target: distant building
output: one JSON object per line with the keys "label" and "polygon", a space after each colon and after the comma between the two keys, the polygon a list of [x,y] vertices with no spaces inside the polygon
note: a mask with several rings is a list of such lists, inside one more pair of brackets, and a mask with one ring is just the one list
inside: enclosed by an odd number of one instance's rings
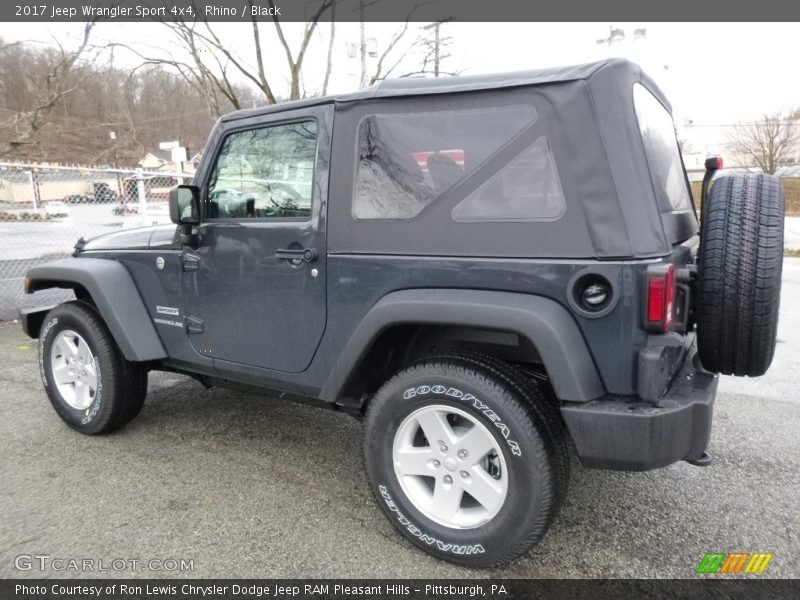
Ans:
{"label": "distant building", "polygon": [[[150,171],[163,171],[172,173],[178,171],[178,166],[172,160],[171,150],[154,150],[146,154],[142,159],[137,162],[142,169]],[[195,172],[202,156],[199,152],[191,156],[189,160],[182,163],[182,172],[192,174]]]}
{"label": "distant building", "polygon": [[138,163],[140,167],[146,170],[174,170],[175,165],[172,163],[171,152],[166,150],[156,150],[147,153]]}
{"label": "distant building", "polygon": [[[171,150],[154,150],[146,154],[142,159],[137,162],[142,169],[150,171],[157,171],[174,172],[178,171],[178,166],[172,160]],[[201,153],[196,153],[187,161],[182,163],[182,172],[194,174],[201,158]]]}

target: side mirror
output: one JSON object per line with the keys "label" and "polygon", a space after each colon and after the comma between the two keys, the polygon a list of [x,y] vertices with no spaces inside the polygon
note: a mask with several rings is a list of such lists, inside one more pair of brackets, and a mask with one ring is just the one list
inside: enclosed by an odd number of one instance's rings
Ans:
{"label": "side mirror", "polygon": [[190,227],[200,223],[199,196],[199,187],[190,185],[180,185],[171,189],[169,199],[170,216],[173,223]]}

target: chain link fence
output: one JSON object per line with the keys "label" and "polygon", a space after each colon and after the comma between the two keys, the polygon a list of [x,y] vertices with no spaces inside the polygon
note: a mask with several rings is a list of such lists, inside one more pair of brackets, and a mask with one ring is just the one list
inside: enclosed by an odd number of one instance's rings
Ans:
{"label": "chain link fence", "polygon": [[23,282],[26,271],[33,266],[47,260],[70,255],[77,240],[81,237],[88,239],[106,233],[137,227],[170,223],[167,199],[171,187],[189,179],[191,175],[173,172],[57,166],[0,162],[0,320],[14,319],[19,307],[60,302],[73,296],[69,290],[50,290],[30,296],[24,294]]}

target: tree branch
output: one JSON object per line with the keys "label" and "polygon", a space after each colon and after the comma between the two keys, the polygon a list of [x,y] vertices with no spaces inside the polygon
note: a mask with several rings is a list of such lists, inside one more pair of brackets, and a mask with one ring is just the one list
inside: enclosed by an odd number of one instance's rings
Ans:
{"label": "tree branch", "polygon": [[61,99],[78,89],[77,85],[68,86],[68,80],[73,68],[85,51],[96,21],[90,21],[84,25],[83,38],[78,48],[71,53],[67,53],[59,43],[59,51],[60,57],[46,74],[40,94],[43,99],[29,111],[16,114],[11,122],[5,125],[12,127],[17,134],[15,139],[0,143],[0,157],[6,156],[21,146],[35,143],[37,136],[55,107]]}

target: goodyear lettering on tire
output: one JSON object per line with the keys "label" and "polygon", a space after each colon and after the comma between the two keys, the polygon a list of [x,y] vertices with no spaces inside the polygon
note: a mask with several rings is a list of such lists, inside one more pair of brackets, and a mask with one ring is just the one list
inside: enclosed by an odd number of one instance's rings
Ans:
{"label": "goodyear lettering on tire", "polygon": [[493,423],[507,443],[511,452],[515,456],[521,456],[522,454],[519,444],[511,438],[511,433],[510,429],[490,407],[472,394],[466,393],[454,387],[450,387],[439,384],[433,385],[423,385],[409,388],[404,391],[403,398],[408,400],[418,396],[424,396],[430,394],[443,395],[463,402],[470,405],[477,411],[482,414]]}

